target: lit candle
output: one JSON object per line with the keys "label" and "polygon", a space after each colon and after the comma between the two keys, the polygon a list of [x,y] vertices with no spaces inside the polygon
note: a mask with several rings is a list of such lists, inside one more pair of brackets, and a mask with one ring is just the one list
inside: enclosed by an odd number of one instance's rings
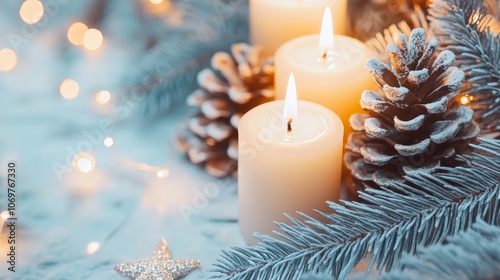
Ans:
{"label": "lit candle", "polygon": [[335,22],[335,33],[340,34],[345,34],[347,9],[347,0],[250,0],[250,24],[251,42],[256,45],[260,45],[265,53],[272,56],[278,48],[284,43],[292,39],[305,35],[317,33],[320,19],[325,7],[330,7],[334,14]]}
{"label": "lit candle", "polygon": [[349,120],[350,115],[357,112],[363,112],[359,103],[361,93],[365,90],[374,88],[375,84],[371,76],[364,66],[366,61],[372,54],[366,45],[356,39],[340,35],[333,36],[331,14],[327,7],[324,16],[320,35],[311,35],[297,38],[286,43],[277,51],[275,58],[276,99],[285,99],[286,88],[288,76],[291,72],[295,73],[299,98],[320,104],[334,111],[341,119],[345,127],[346,137],[350,131]]}
{"label": "lit candle", "polygon": [[251,110],[242,117],[238,126],[239,140],[238,179],[239,205],[240,209],[239,216],[240,229],[245,240],[250,244],[255,244],[257,240],[252,237],[253,232],[268,234],[277,229],[273,221],[287,222],[283,212],[298,218],[296,210],[320,218],[312,209],[328,211],[327,201],[337,201],[340,194],[340,182],[342,159],[342,148],[343,126],[341,120],[330,110],[322,106],[308,101],[296,100],[295,85],[291,74],[286,100],[265,103]]}

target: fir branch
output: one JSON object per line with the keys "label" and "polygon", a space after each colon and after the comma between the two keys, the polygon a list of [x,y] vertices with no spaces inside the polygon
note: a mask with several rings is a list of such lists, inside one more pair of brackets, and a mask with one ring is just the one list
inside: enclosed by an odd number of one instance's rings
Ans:
{"label": "fir branch", "polygon": [[196,77],[198,72],[207,66],[213,54],[218,51],[229,51],[231,44],[238,42],[245,42],[248,38],[248,8],[242,1],[238,6],[222,9],[220,5],[229,5],[223,3],[215,4],[216,1],[198,1],[195,8],[201,14],[196,25],[189,30],[181,30],[171,31],[169,36],[155,46],[139,66],[139,72],[133,80],[135,85],[131,87],[130,95],[144,97],[143,108],[146,115],[155,116],[161,113],[168,112],[171,107],[184,100],[187,95],[197,87]]}
{"label": "fir branch", "polygon": [[398,183],[381,189],[368,189],[359,195],[366,203],[342,201],[342,204],[328,203],[334,212],[330,214],[320,213],[330,221],[326,224],[300,213],[306,220],[300,221],[287,215],[292,224],[276,223],[283,232],[274,232],[282,239],[256,234],[257,238],[261,241],[258,246],[245,248],[237,247],[224,251],[215,266],[213,278],[226,279],[299,279],[305,273],[325,273],[337,279],[344,279],[356,264],[371,251],[372,255],[367,274],[377,262],[379,272],[384,268],[389,272],[403,253],[415,253],[417,247],[440,243],[448,236],[470,227],[477,218],[485,219],[489,223],[498,223],[500,212],[498,200],[500,196],[500,140],[482,139],[472,155],[460,157],[469,165],[455,168],[442,167],[434,174],[421,173],[406,177],[407,184]]}
{"label": "fir branch", "polygon": [[500,34],[496,34],[487,27],[488,23],[491,19],[483,0],[439,0],[433,2],[429,11],[431,18],[431,26],[440,43],[441,48],[453,51],[457,57],[456,63],[466,73],[466,82],[464,86],[464,93],[472,96],[471,106],[475,113],[475,118],[484,133],[499,131],[500,125]]}
{"label": "fir branch", "polygon": [[416,255],[404,255],[400,263],[401,267],[405,267],[405,271],[391,272],[381,278],[386,280],[449,279],[500,279],[500,227],[489,224],[479,219],[468,231],[462,232],[454,236],[447,239],[445,243],[419,249]]}

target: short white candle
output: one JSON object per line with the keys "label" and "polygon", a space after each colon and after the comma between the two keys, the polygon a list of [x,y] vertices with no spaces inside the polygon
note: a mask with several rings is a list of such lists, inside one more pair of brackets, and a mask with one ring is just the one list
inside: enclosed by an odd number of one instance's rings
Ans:
{"label": "short white candle", "polygon": [[250,0],[250,31],[252,44],[260,45],[265,53],[269,55],[274,55],[275,51],[284,43],[294,38],[311,34],[317,34],[321,18],[325,7],[330,7],[333,12],[335,21],[335,33],[340,34],[345,34],[347,9],[347,0]]}
{"label": "short white candle", "polygon": [[331,15],[327,8],[325,12],[320,35],[311,35],[297,38],[286,43],[277,51],[275,58],[275,69],[276,99],[285,99],[288,75],[292,72],[295,74],[299,98],[320,104],[334,111],[341,119],[346,130],[346,137],[350,130],[349,117],[354,113],[363,111],[359,103],[362,91],[375,88],[374,80],[365,67],[365,61],[373,55],[365,44],[353,38],[332,34],[332,26]]}
{"label": "short white candle", "polygon": [[327,201],[337,201],[340,195],[343,127],[341,120],[330,110],[312,102],[290,99],[295,94],[295,85],[291,81],[287,101],[275,101],[263,104],[251,110],[242,117],[239,124],[239,156],[238,165],[239,217],[240,229],[245,240],[250,244],[255,244],[257,240],[251,236],[255,232],[268,234],[278,229],[272,221],[286,222],[283,212],[297,217],[296,210],[317,217],[313,209],[328,211]]}

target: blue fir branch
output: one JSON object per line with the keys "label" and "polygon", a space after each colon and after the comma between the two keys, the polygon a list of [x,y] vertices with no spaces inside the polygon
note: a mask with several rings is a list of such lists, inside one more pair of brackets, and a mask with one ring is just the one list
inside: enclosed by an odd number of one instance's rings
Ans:
{"label": "blue fir branch", "polygon": [[417,247],[441,243],[447,237],[469,228],[479,217],[489,223],[498,223],[500,212],[500,140],[488,139],[481,139],[479,144],[473,145],[475,151],[470,155],[460,156],[466,166],[452,168],[442,167],[434,174],[421,173],[406,177],[406,183],[396,183],[390,187],[379,189],[370,188],[358,194],[366,203],[343,201],[339,204],[329,202],[333,213],[321,213],[330,223],[324,223],[300,213],[305,218],[301,221],[286,215],[292,225],[276,223],[282,232],[275,232],[276,236],[255,235],[260,241],[259,245],[252,247],[235,247],[222,253],[215,265],[213,278],[222,279],[299,279],[305,273],[324,273],[335,279],[345,279],[355,265],[371,252],[371,260],[366,271],[367,275],[375,266],[380,273],[383,269],[390,272],[404,253],[415,254]]}
{"label": "blue fir branch", "polygon": [[500,34],[494,34],[487,25],[492,18],[488,13],[488,9],[483,0],[437,0],[432,3],[429,9],[431,26],[440,43],[441,48],[453,51],[456,55],[456,64],[466,73],[466,82],[464,86],[464,93],[474,97],[470,105],[475,112],[476,120],[482,129],[484,133],[500,131]]}
{"label": "blue fir branch", "polygon": [[152,49],[139,66],[139,73],[134,80],[134,85],[129,92],[131,96],[141,96],[144,100],[142,108],[147,116],[154,116],[167,112],[174,106],[185,99],[189,93],[198,87],[196,79],[197,73],[207,66],[213,54],[218,51],[229,51],[232,43],[248,41],[248,7],[245,1],[239,1],[236,6],[219,1],[197,1],[190,5],[196,5],[196,10],[199,14],[195,23],[191,22],[192,26],[187,30],[174,30]]}
{"label": "blue fir branch", "polygon": [[406,269],[403,271],[395,271],[382,276],[380,279],[389,280],[453,279],[500,279],[500,227],[497,220],[496,226],[479,220],[468,230],[447,239],[445,243],[440,244],[418,249],[416,255],[407,255],[403,256],[400,262],[400,267]]}

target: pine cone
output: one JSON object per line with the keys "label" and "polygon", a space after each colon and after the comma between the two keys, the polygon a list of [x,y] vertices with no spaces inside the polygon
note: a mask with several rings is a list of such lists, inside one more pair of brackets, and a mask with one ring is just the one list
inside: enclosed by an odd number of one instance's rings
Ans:
{"label": "pine cone", "polygon": [[177,134],[177,145],[180,150],[187,153],[190,160],[196,164],[204,164],[207,172],[216,177],[236,176],[238,152],[238,135],[237,128],[240,118],[248,111],[258,105],[271,100],[274,96],[274,65],[271,58],[267,59],[262,59],[260,49],[240,42],[231,46],[232,56],[223,52],[215,53],[211,61],[211,69],[204,69],[198,74],[197,79],[201,89],[196,90],[188,97],[187,102],[190,106],[200,107],[198,111]]}
{"label": "pine cone", "polygon": [[467,107],[458,105],[455,101],[464,80],[464,72],[453,66],[455,55],[447,50],[437,53],[438,43],[435,38],[426,43],[423,29],[419,28],[412,31],[407,41],[406,35],[401,35],[399,45],[389,44],[387,50],[391,63],[391,67],[375,59],[368,60],[366,66],[382,90],[379,94],[372,91],[364,91],[359,103],[370,115],[356,114],[349,119],[354,132],[350,134],[346,146],[345,162],[353,177],[355,185],[359,190],[368,187],[386,186],[396,181],[404,181],[403,176],[418,171],[433,172],[438,166],[454,166],[458,163],[455,160],[456,155],[468,149],[468,143],[477,137],[480,129],[472,119],[473,111]]}

